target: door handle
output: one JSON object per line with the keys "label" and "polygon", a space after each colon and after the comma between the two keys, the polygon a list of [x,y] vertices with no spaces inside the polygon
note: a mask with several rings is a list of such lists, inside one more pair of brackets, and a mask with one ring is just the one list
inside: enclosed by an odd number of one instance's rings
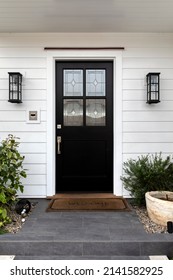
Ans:
{"label": "door handle", "polygon": [[57,154],[61,154],[61,136],[57,136]]}

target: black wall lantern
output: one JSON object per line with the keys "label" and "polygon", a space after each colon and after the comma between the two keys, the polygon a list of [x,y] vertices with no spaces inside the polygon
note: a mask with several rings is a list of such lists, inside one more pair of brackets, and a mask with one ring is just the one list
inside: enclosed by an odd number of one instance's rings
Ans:
{"label": "black wall lantern", "polygon": [[8,72],[9,76],[9,99],[8,101],[12,103],[22,103],[22,74],[18,72]]}
{"label": "black wall lantern", "polygon": [[146,77],[147,77],[147,103],[150,104],[155,103],[159,103],[160,101],[160,73],[148,73]]}

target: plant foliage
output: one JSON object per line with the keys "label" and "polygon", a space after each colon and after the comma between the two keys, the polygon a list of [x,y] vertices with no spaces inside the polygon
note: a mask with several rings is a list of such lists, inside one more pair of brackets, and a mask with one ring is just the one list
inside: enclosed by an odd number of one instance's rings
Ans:
{"label": "plant foliage", "polygon": [[0,228],[4,226],[6,224],[10,222],[10,217],[9,219],[8,213],[9,207],[13,204],[16,199],[17,192],[19,189],[22,193],[23,191],[23,185],[21,181],[22,177],[26,179],[26,173],[24,169],[23,168],[23,164],[24,156],[21,156],[18,150],[19,142],[17,142],[17,138],[10,134],[5,140],[2,140],[0,147]]}
{"label": "plant foliage", "polygon": [[133,197],[136,204],[139,205],[145,205],[145,193],[149,191],[173,191],[173,164],[171,161],[171,157],[169,156],[165,159],[163,159],[161,153],[157,154],[153,155],[140,156],[137,160],[130,159],[126,162],[124,162],[123,167],[124,174],[121,178],[125,187],[130,193]]}

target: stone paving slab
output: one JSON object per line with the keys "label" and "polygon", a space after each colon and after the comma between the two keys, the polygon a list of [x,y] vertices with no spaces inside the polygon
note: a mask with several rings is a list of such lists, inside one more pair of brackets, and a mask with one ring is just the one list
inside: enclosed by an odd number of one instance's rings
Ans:
{"label": "stone paving slab", "polygon": [[15,255],[0,255],[0,260],[13,260],[15,257]]}
{"label": "stone paving slab", "polygon": [[168,260],[167,256],[165,255],[155,255],[153,256],[149,256],[149,259],[152,260]]}
{"label": "stone paving slab", "polygon": [[0,235],[0,252],[5,255],[8,254],[26,257],[33,256],[74,256],[82,258],[89,256],[104,256],[119,256],[132,256],[141,257],[151,255],[160,255],[160,254],[173,256],[173,234],[152,234],[146,233],[136,214],[133,210],[129,212],[70,212],[47,212],[45,211],[49,201],[45,199],[38,199],[32,201],[38,201],[36,207],[28,218],[20,231],[16,234],[8,234]]}

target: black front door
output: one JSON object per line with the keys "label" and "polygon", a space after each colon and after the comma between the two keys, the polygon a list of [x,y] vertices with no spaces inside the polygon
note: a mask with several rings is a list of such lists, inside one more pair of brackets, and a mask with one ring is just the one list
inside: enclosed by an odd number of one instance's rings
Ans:
{"label": "black front door", "polygon": [[56,63],[56,192],[113,192],[113,63],[110,61],[62,61]]}

